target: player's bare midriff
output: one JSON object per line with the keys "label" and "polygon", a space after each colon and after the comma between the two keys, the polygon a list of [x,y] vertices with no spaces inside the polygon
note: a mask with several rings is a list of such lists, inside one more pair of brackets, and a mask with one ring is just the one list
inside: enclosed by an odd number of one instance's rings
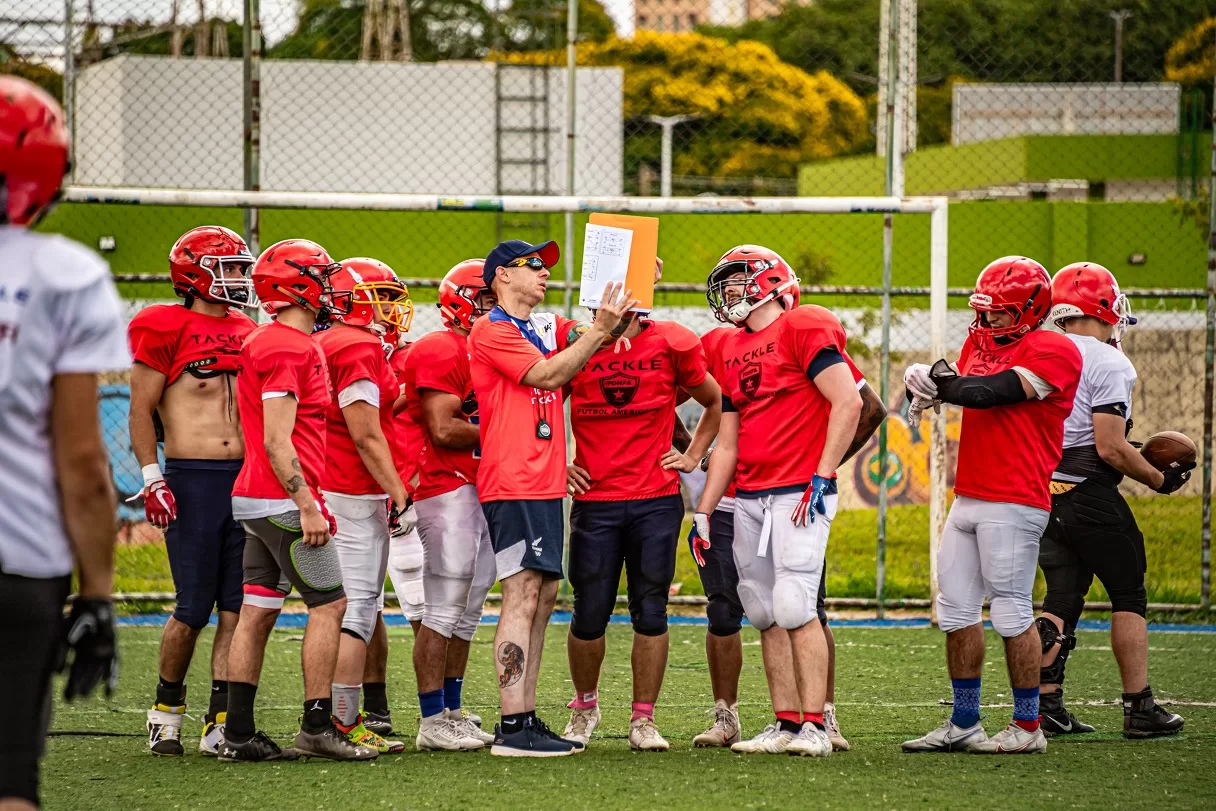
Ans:
{"label": "player's bare midriff", "polygon": [[235,398],[236,378],[234,374],[222,372],[203,377],[186,372],[165,389],[157,409],[165,430],[164,450],[166,458],[187,459],[234,459],[244,457],[244,445]]}

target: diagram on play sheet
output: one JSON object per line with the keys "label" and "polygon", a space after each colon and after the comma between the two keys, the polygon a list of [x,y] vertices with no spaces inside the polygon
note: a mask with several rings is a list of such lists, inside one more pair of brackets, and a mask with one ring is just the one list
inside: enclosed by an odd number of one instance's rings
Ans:
{"label": "diagram on play sheet", "polygon": [[627,229],[592,224],[588,224],[585,234],[583,259],[581,268],[579,306],[593,308],[600,307],[603,292],[607,284],[614,282],[624,283],[629,269],[629,261],[633,232]]}

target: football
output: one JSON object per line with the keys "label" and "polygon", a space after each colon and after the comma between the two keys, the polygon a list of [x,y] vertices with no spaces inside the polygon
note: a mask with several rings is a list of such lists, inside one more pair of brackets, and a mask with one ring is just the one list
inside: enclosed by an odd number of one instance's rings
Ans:
{"label": "football", "polygon": [[1159,470],[1164,470],[1178,464],[1190,464],[1196,461],[1196,447],[1194,442],[1183,433],[1172,431],[1163,431],[1153,435],[1144,443],[1141,452],[1147,461]]}

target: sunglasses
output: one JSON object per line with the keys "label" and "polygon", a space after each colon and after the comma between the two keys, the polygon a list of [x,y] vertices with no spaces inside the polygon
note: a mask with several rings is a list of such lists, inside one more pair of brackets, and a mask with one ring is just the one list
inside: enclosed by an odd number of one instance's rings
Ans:
{"label": "sunglasses", "polygon": [[542,259],[538,257],[528,257],[512,260],[504,267],[510,268],[517,267],[527,267],[534,271],[540,271],[546,269],[546,265]]}

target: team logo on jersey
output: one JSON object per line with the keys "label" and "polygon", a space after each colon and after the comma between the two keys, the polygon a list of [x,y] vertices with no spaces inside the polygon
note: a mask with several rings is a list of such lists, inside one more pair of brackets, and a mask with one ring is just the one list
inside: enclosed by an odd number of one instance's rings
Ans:
{"label": "team logo on jersey", "polygon": [[758,363],[750,362],[743,366],[739,373],[738,380],[739,388],[740,392],[750,399],[754,399],[760,387],[762,368]]}
{"label": "team logo on jersey", "polygon": [[600,379],[599,385],[606,403],[618,408],[628,405],[633,399],[638,389],[640,378],[636,376],[621,373],[617,373]]}

